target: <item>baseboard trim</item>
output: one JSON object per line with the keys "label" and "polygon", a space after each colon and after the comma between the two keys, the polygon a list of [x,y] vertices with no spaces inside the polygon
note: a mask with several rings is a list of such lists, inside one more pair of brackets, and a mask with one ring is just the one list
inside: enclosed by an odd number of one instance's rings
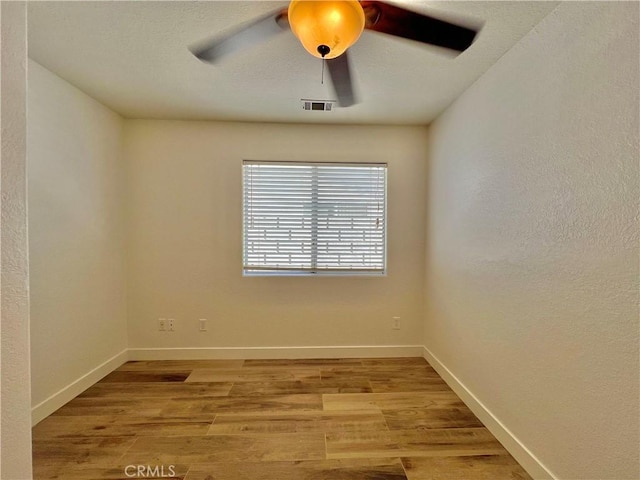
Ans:
{"label": "baseboard trim", "polygon": [[407,357],[424,357],[454,391],[533,478],[555,480],[556,478],[542,463],[429,349],[421,345],[384,345],[380,346],[317,346],[295,347],[230,347],[196,348],[134,348],[126,349],[112,357],[34,407],[31,412],[32,427],[127,361],[132,360],[179,360],[202,359],[268,359],[325,358],[362,358]]}
{"label": "baseboard trim", "polygon": [[223,347],[201,348],[129,348],[129,360],[179,360],[202,359],[276,359],[331,358],[348,358],[371,357],[375,358],[392,357],[418,357],[422,356],[423,345],[385,345],[381,346],[317,346],[295,347]]}
{"label": "baseboard trim", "polygon": [[98,366],[32,408],[31,413],[32,423],[32,427],[84,391],[124,363],[129,360],[128,349],[125,349]]}
{"label": "baseboard trim", "polygon": [[556,480],[555,476],[551,472],[484,404],[473,392],[469,390],[463,382],[459,380],[453,372],[449,369],[425,346],[423,350],[423,356],[428,362],[489,430],[502,444],[507,450],[533,478]]}

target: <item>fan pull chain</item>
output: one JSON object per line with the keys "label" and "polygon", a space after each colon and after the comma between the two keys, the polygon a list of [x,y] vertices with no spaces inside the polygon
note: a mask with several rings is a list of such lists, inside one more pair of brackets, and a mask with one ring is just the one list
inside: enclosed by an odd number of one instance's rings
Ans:
{"label": "fan pull chain", "polygon": [[321,55],[322,61],[322,69],[321,84],[324,84],[324,75],[325,59],[326,55],[330,53],[331,49],[326,45],[322,44],[317,47],[317,52]]}

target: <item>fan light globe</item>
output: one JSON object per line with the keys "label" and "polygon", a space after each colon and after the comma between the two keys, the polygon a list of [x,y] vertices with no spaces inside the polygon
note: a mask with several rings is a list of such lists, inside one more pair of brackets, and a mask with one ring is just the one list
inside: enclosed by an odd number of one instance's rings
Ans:
{"label": "fan light globe", "polygon": [[316,57],[329,59],[337,57],[343,53],[358,40],[364,28],[365,22],[365,14],[358,0],[331,1],[327,0],[292,0],[288,9],[288,19],[293,32],[308,52]]}

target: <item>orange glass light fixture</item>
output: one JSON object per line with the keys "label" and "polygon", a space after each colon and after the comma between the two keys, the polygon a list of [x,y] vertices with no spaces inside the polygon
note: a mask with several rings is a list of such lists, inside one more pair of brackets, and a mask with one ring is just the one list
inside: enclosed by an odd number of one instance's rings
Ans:
{"label": "orange glass light fixture", "polygon": [[358,0],[292,0],[288,9],[288,18],[291,29],[307,51],[316,57],[330,59],[339,56],[358,40],[364,28],[365,22],[364,12]]}

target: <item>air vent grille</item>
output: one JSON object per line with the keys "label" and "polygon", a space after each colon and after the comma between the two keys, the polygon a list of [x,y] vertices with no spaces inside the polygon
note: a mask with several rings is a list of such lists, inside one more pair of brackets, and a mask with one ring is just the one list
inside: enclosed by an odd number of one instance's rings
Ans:
{"label": "air vent grille", "polygon": [[333,111],[333,104],[336,102],[332,100],[321,100],[301,99],[302,108],[306,111]]}

